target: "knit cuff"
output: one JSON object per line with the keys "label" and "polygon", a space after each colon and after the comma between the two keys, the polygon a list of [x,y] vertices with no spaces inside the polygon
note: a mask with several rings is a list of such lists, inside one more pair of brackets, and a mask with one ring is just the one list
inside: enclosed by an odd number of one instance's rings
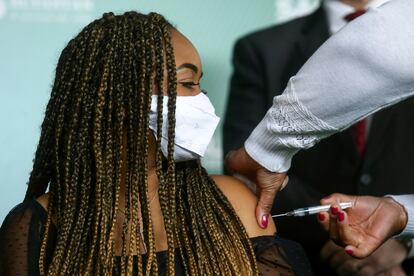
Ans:
{"label": "knit cuff", "polygon": [[282,95],[274,98],[272,108],[269,109],[266,115],[260,123],[254,130],[245,143],[245,147],[250,156],[269,171],[276,172],[286,172],[290,167],[293,156],[301,149],[309,148],[316,144],[319,140],[336,132],[337,129],[329,125],[315,116],[299,101],[295,92],[293,81],[290,81],[288,86]]}
{"label": "knit cuff", "polygon": [[293,157],[299,149],[295,148],[288,148],[284,146],[279,144],[279,139],[270,133],[267,128],[265,120],[264,119],[254,130],[246,141],[244,145],[247,152],[255,161],[268,170],[274,172],[284,172],[288,171],[291,165],[291,161]]}
{"label": "knit cuff", "polygon": [[406,211],[407,215],[407,222],[406,226],[403,230],[402,232],[395,236],[393,237],[396,238],[414,238],[414,195],[387,195],[387,197],[390,197],[403,206]]}

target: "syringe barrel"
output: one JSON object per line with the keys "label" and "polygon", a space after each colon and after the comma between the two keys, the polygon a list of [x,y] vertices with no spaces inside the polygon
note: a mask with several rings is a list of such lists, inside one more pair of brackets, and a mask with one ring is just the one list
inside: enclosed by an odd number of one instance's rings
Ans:
{"label": "syringe barrel", "polygon": [[[322,205],[318,206],[308,207],[296,209],[293,211],[293,215],[296,216],[304,216],[309,215],[316,214],[320,212],[328,211],[330,209],[331,205]],[[354,202],[341,202],[343,203],[339,203],[340,207],[343,209],[349,208],[353,207]]]}
{"label": "syringe barrel", "polygon": [[330,207],[329,205],[322,205],[320,206],[316,206],[304,208],[302,208],[305,214],[303,215],[307,215],[316,214],[323,211],[328,211]]}
{"label": "syringe barrel", "polygon": [[329,210],[330,205],[321,205],[323,206],[318,206],[301,208],[294,210],[294,216],[304,216],[318,213],[320,212]]}

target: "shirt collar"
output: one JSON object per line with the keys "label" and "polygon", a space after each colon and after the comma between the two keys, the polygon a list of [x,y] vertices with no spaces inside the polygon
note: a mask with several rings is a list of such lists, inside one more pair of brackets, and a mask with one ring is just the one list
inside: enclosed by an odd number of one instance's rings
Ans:
{"label": "shirt collar", "polygon": [[[347,14],[354,12],[354,8],[338,0],[325,0],[324,5],[327,12],[329,27],[331,34],[335,33],[345,26],[347,22],[344,18]],[[375,8],[391,0],[373,0],[367,5],[367,9],[371,8]]]}

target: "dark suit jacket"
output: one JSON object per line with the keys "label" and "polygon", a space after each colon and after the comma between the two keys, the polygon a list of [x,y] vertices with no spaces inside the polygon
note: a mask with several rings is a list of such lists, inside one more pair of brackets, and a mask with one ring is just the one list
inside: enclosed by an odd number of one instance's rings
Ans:
{"label": "dark suit jacket", "polygon": [[[357,152],[350,129],[324,140],[311,149],[302,151],[295,156],[290,173],[290,182],[286,189],[278,194],[272,212],[274,214],[301,207],[319,204],[319,198],[334,192],[376,195],[410,193],[414,193],[414,121],[414,100],[407,100],[377,114],[373,117],[366,148],[366,152],[363,158]],[[223,133],[224,154],[233,149],[241,147],[253,129],[261,120],[272,103],[273,97],[282,93],[290,77],[294,75],[312,54],[329,36],[327,17],[324,8],[319,8],[313,14],[248,35],[238,40],[235,46],[233,59],[234,73],[232,77]],[[317,223],[314,216],[304,218],[282,218],[277,221],[279,235],[301,242],[305,249],[312,254],[310,258],[313,264],[317,263],[320,248],[327,238]]]}

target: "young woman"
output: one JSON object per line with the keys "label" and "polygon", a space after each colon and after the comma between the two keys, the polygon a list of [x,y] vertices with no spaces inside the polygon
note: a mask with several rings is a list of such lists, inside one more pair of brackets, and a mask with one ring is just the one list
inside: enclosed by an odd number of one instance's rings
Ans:
{"label": "young woman", "polygon": [[[64,49],[57,65],[55,81],[47,108],[25,200],[10,212],[0,229],[0,275],[165,275],[240,275],[309,273],[306,260],[295,244],[280,240],[275,236],[276,228],[271,220],[265,230],[257,225],[254,214],[257,199],[245,185],[234,178],[222,176],[209,177],[198,160],[204,153],[218,123],[213,107],[201,90],[199,83],[202,76],[202,67],[199,55],[190,41],[175,29],[160,15],[153,13],[146,15],[133,12],[117,16],[109,13],[85,27]],[[294,257],[295,267],[288,260],[288,255]]]}

